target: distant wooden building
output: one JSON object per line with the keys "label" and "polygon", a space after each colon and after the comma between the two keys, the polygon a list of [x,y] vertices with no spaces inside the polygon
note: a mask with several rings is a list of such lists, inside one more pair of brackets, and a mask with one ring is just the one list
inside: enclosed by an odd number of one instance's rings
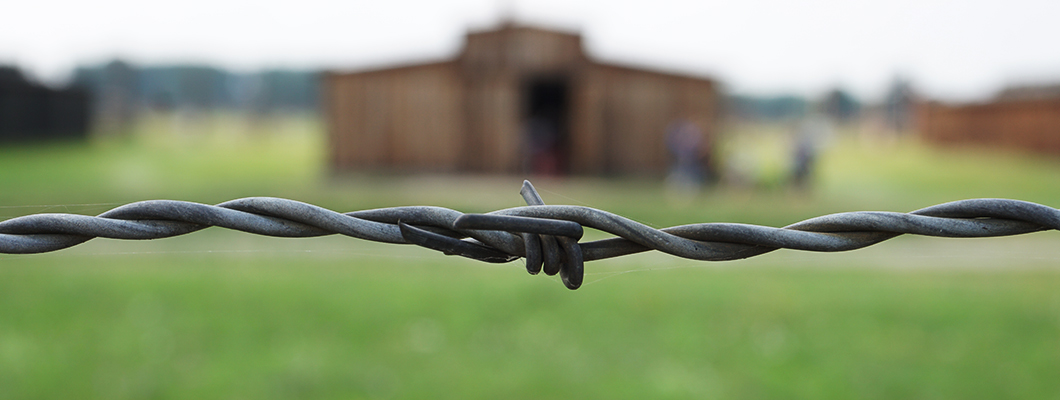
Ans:
{"label": "distant wooden building", "polygon": [[464,48],[454,60],[359,72],[328,72],[323,79],[324,106],[330,139],[330,163],[337,170],[462,171],[494,173],[591,174],[661,174],[671,162],[666,143],[667,126],[679,120],[694,121],[708,136],[714,128],[718,111],[717,89],[713,80],[600,63],[585,56],[580,35],[509,24],[495,30],[468,33]]}
{"label": "distant wooden building", "polygon": [[57,89],[50,88],[25,78],[19,69],[14,67],[0,66],[0,144],[11,142],[26,142],[52,140],[85,139],[89,129],[89,114],[90,102],[87,92],[79,88],[72,87]]}
{"label": "distant wooden building", "polygon": [[1060,86],[1014,88],[1003,91],[991,102],[974,104],[956,105],[929,103],[922,105],[918,111],[918,119],[920,134],[928,141],[945,145],[972,145],[995,146],[1060,155]]}

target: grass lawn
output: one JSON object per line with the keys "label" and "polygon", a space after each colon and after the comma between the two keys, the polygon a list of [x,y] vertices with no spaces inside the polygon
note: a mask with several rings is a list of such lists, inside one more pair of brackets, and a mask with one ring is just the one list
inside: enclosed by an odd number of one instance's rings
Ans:
{"label": "grass lawn", "polygon": [[[944,239],[903,237],[855,252],[828,254],[781,251],[742,261],[706,264],[653,253],[588,263],[585,287],[569,292],[554,278],[525,275],[520,261],[497,266],[444,256],[419,248],[371,243],[348,238],[276,239],[210,228],[184,237],[144,242],[97,240],[52,254],[0,256],[0,398],[264,398],[779,398],[1020,398],[1060,398],[1060,245],[1058,232],[994,239]],[[521,177],[331,176],[324,173],[321,128],[311,117],[248,122],[221,115],[193,122],[155,115],[124,138],[0,149],[0,219],[41,212],[98,213],[128,201],[165,198],[214,203],[242,196],[264,195],[294,198],[341,211],[422,203],[478,213],[518,205]],[[781,189],[716,189],[691,198],[669,194],[661,183],[644,180],[605,181],[594,179],[534,180],[547,203],[589,205],[622,214],[653,226],[718,221],[782,225],[826,213],[859,210],[907,211],[946,201],[972,197],[1011,197],[1060,207],[1060,162],[1046,158],[971,150],[935,151],[911,140],[869,141],[843,136],[823,156],[815,192],[798,194]],[[766,128],[747,134],[762,143],[776,139]]]}

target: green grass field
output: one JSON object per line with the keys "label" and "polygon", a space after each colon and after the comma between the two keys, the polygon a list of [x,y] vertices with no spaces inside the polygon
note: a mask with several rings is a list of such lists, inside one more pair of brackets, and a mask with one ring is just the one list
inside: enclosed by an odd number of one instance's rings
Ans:
{"label": "green grass field", "polygon": [[[348,238],[276,239],[210,228],[184,237],[141,242],[98,239],[54,254],[0,256],[0,399],[287,398],[756,398],[779,399],[1060,398],[1060,233],[1046,232],[1012,238],[972,239],[900,238],[858,251],[832,254],[780,251],[742,261],[706,264],[653,253],[588,263],[585,287],[569,292],[555,277],[527,276],[520,262],[491,266],[411,247],[370,243]],[[154,115],[125,138],[0,148],[0,220],[40,212],[98,213],[128,201],[163,198],[213,203],[245,196],[287,196],[340,211],[424,203],[477,213],[519,205],[520,177],[330,176],[324,167],[322,127],[312,118],[291,117],[249,122],[223,115],[192,122]],[[931,149],[908,139],[887,141],[843,135],[824,153],[815,191],[797,194],[781,188],[717,188],[691,198],[669,193],[662,183],[647,180],[549,179],[534,181],[547,203],[587,205],[619,213],[656,227],[716,221],[782,225],[822,214],[859,210],[904,211],[969,197],[1010,197],[1060,207],[1060,160],[1012,153]],[[739,132],[745,142],[762,144],[767,158],[778,133],[756,126]]]}

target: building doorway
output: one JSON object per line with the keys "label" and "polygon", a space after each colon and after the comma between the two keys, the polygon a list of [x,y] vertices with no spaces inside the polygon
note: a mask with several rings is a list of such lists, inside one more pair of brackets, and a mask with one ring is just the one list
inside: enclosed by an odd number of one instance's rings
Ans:
{"label": "building doorway", "polygon": [[533,175],[557,176],[567,174],[569,163],[569,85],[564,77],[546,77],[527,80],[523,88],[523,107],[522,124],[523,146],[523,172]]}

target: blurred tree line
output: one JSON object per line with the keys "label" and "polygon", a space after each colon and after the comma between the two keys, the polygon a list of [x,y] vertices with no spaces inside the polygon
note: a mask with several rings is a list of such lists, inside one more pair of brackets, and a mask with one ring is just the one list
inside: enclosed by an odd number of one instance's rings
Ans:
{"label": "blurred tree line", "polygon": [[785,121],[796,120],[815,113],[823,114],[835,121],[845,123],[854,121],[859,117],[863,107],[861,102],[849,92],[839,88],[835,88],[825,93],[821,99],[811,100],[801,96],[793,95],[762,96],[740,95],[732,95],[727,99],[728,109],[731,116],[743,121]]}
{"label": "blurred tree line", "polygon": [[844,88],[836,87],[827,91],[818,97],[810,98],[798,95],[786,94],[770,96],[761,96],[734,94],[728,96],[726,100],[726,114],[737,122],[789,122],[801,120],[813,115],[826,117],[832,122],[845,125],[868,121],[889,131],[898,132],[905,132],[913,127],[916,117],[915,113],[916,105],[922,98],[908,79],[902,76],[896,76],[889,84],[883,98],[871,103],[858,98]]}
{"label": "blurred tree line", "polygon": [[93,114],[97,127],[107,130],[123,126],[143,111],[190,111],[195,112],[220,110],[261,115],[283,112],[315,112],[319,105],[319,72],[294,70],[267,70],[256,72],[235,72],[210,66],[189,65],[138,66],[119,60],[100,65],[77,67],[73,75],[73,85],[85,89],[90,95],[93,105]]}

